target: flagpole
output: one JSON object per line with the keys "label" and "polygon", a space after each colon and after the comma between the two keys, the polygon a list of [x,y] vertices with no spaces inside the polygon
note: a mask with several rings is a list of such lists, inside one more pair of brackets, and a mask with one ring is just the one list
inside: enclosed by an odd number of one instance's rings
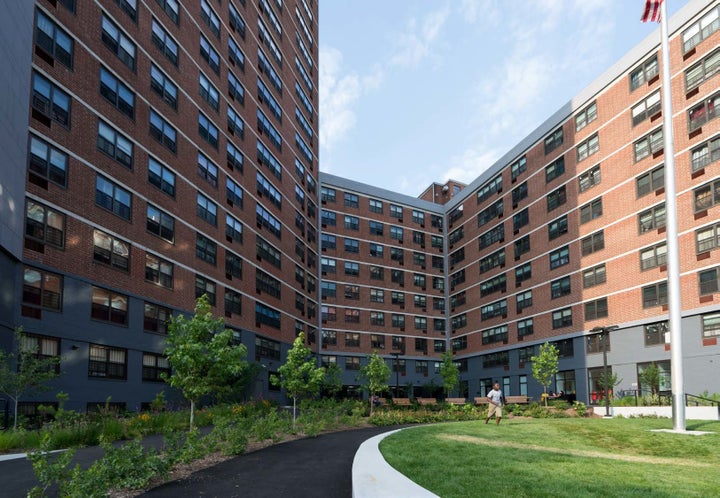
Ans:
{"label": "flagpole", "polygon": [[661,2],[661,11],[662,93],[663,132],[664,142],[665,174],[667,257],[667,269],[671,363],[671,378],[673,425],[675,431],[686,431],[685,401],[682,348],[682,318],[678,232],[677,207],[674,156],[674,139],[672,113],[672,99],[670,68],[667,0]]}

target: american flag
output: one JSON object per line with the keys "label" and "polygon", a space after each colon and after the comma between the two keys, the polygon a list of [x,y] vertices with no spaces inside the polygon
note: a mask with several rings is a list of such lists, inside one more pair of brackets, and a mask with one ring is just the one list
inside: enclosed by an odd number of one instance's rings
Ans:
{"label": "american flag", "polygon": [[663,0],[646,0],[644,10],[641,18],[641,22],[660,22],[661,18],[660,11],[660,7]]}

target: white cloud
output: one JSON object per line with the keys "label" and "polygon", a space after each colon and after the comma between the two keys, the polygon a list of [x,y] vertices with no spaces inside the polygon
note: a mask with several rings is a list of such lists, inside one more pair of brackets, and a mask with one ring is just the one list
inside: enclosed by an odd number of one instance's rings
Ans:
{"label": "white cloud", "polygon": [[430,53],[433,44],[438,37],[450,13],[449,9],[445,8],[444,9],[431,12],[420,22],[415,18],[410,19],[404,32],[400,33],[395,36],[395,42],[397,46],[394,54],[390,58],[390,65],[413,68],[418,66]]}
{"label": "white cloud", "polygon": [[499,156],[499,151],[492,149],[487,149],[480,151],[472,148],[467,150],[459,156],[452,157],[450,161],[453,165],[443,174],[441,184],[450,180],[456,180],[466,184],[471,183],[491,166],[495,163]]}
{"label": "white cloud", "polygon": [[319,97],[320,103],[320,142],[322,147],[329,149],[336,143],[342,139],[355,124],[357,118],[352,108],[362,94],[362,84],[359,77],[353,73],[342,76],[342,53],[338,50],[321,46],[320,51]]}

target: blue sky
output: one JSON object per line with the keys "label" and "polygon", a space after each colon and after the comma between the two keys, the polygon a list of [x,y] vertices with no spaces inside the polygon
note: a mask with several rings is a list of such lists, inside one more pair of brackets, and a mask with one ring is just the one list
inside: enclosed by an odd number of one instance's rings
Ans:
{"label": "blue sky", "polygon": [[[322,0],[320,4],[320,170],[415,197],[434,181],[443,182],[450,178],[469,183],[660,25],[653,23],[643,24],[639,20],[645,0]],[[667,0],[670,15],[686,4],[687,0]]]}

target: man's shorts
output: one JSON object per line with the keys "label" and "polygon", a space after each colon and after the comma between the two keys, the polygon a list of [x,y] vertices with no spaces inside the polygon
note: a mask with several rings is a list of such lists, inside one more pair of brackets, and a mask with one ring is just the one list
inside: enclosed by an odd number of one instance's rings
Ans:
{"label": "man's shorts", "polygon": [[489,405],[488,413],[487,417],[489,418],[496,414],[497,418],[502,418],[502,407],[491,403]]}

